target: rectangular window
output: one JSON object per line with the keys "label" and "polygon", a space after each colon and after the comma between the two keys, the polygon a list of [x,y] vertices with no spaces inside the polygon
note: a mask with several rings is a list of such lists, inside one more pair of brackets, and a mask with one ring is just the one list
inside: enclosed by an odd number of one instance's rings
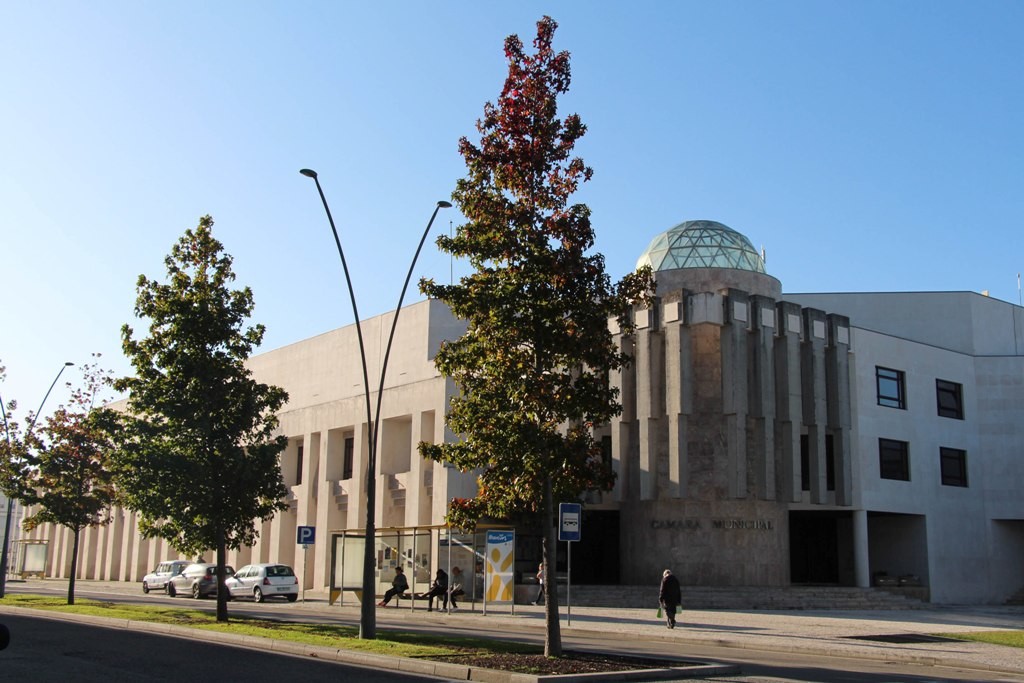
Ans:
{"label": "rectangular window", "polygon": [[940,449],[941,469],[941,484],[949,486],[954,486],[967,487],[968,483],[967,474],[966,451],[958,449],[941,447]]}
{"label": "rectangular window", "polygon": [[611,468],[612,466],[612,438],[609,434],[601,437],[601,444],[602,462],[606,467]]}
{"label": "rectangular window", "polygon": [[938,415],[944,417],[963,420],[964,416],[962,394],[962,385],[958,383],[937,379],[936,383]]}
{"label": "rectangular window", "polygon": [[304,451],[304,445],[299,445],[297,448],[297,457],[296,478],[295,476],[296,485],[301,485],[302,483]]}
{"label": "rectangular window", "polygon": [[879,443],[880,471],[880,477],[886,479],[910,481],[909,463],[909,443],[902,441],[880,438]]}
{"label": "rectangular window", "polygon": [[902,409],[906,409],[905,376],[903,371],[876,366],[876,374],[877,396],[878,405]]}
{"label": "rectangular window", "polygon": [[342,479],[351,479],[353,475],[354,451],[354,437],[348,436],[350,437],[345,437],[344,443],[343,464],[343,472]]}

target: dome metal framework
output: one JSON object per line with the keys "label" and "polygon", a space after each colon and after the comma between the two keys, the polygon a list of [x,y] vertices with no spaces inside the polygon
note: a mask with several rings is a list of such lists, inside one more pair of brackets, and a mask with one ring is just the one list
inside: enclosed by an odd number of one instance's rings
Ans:
{"label": "dome metal framework", "polygon": [[705,220],[685,221],[655,237],[637,261],[637,269],[648,264],[655,271],[689,268],[727,268],[766,273],[764,260],[744,235],[718,222]]}

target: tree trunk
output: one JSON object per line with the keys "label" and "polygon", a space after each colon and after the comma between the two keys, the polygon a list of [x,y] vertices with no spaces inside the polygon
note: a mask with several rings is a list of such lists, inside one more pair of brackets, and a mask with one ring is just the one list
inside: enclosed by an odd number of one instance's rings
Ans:
{"label": "tree trunk", "polygon": [[73,528],[73,549],[71,561],[71,567],[67,599],[67,605],[75,605],[75,583],[78,565],[79,543],[80,528]]}
{"label": "tree trunk", "polygon": [[557,583],[555,571],[557,564],[557,540],[552,493],[551,473],[547,473],[544,480],[543,503],[542,509],[543,537],[542,543],[544,572],[545,619],[546,624],[544,654],[548,657],[558,657],[562,655]]}
{"label": "tree trunk", "polygon": [[216,594],[217,606],[216,613],[218,622],[225,622],[229,621],[227,603],[227,591],[225,586],[226,544],[224,530],[220,527],[217,532],[216,545],[216,556],[218,589]]}

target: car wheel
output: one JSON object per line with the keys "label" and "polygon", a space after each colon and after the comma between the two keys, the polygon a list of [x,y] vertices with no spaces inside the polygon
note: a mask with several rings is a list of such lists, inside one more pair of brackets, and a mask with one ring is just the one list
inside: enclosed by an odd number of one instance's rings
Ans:
{"label": "car wheel", "polygon": [[169,583],[166,586],[166,591],[169,597],[173,598],[176,597],[177,591],[173,584]]}
{"label": "car wheel", "polygon": [[288,602],[294,602],[297,600],[298,596],[297,594],[288,594],[287,597]]}
{"label": "car wheel", "polygon": [[144,594],[148,594],[150,592],[150,588],[147,582],[143,582],[142,587],[143,592]]}
{"label": "car wheel", "polygon": [[260,603],[264,601],[264,597],[263,593],[260,588],[256,587],[253,592],[253,595],[255,602]]}
{"label": "car wheel", "polygon": [[201,599],[202,596],[199,584],[194,584],[192,588],[192,597],[195,599]]}

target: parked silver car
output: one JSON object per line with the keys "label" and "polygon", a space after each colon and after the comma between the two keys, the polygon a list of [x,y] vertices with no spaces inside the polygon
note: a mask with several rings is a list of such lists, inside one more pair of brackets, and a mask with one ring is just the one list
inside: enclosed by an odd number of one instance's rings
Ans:
{"label": "parked silver car", "polygon": [[[194,563],[189,565],[180,573],[170,579],[167,584],[166,589],[169,597],[175,597],[179,594],[191,595],[194,599],[217,595],[217,565],[213,563]],[[231,566],[225,565],[225,576],[229,577],[235,572]]]}
{"label": "parked silver car", "polygon": [[161,561],[156,568],[150,573],[144,576],[142,582],[142,588],[143,592],[148,594],[151,590],[165,590],[167,582],[174,576],[180,573],[190,562],[185,560]]}
{"label": "parked silver car", "polygon": [[233,576],[225,580],[229,598],[251,598],[257,602],[261,602],[270,597],[284,597],[290,602],[296,601],[299,591],[298,580],[292,568],[286,565],[273,563],[245,565]]}

